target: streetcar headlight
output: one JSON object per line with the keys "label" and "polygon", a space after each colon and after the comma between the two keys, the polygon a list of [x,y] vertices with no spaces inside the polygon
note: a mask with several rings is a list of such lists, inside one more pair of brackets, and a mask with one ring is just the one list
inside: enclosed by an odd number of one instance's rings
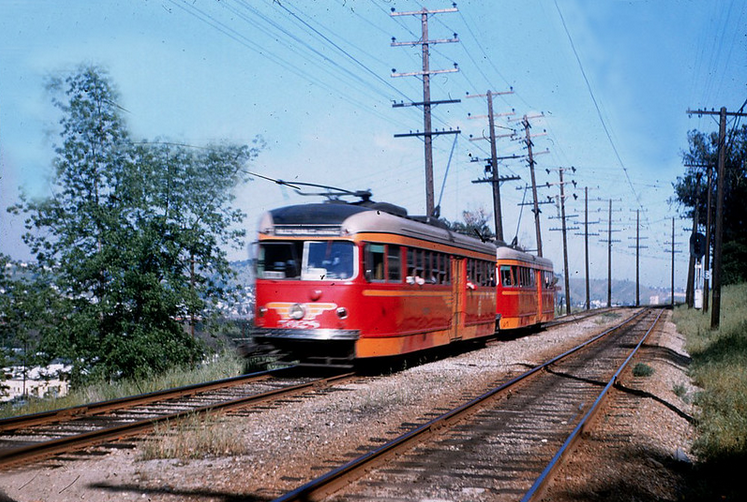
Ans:
{"label": "streetcar headlight", "polygon": [[348,317],[348,313],[347,309],[343,307],[340,307],[336,309],[336,312],[338,316],[340,319],[344,319]]}
{"label": "streetcar headlight", "polygon": [[305,310],[303,306],[297,303],[290,308],[290,310],[289,315],[291,319],[298,320],[302,319],[305,315]]}
{"label": "streetcar headlight", "polygon": [[264,317],[268,311],[267,307],[266,307],[263,306],[258,309],[258,316],[260,317]]}

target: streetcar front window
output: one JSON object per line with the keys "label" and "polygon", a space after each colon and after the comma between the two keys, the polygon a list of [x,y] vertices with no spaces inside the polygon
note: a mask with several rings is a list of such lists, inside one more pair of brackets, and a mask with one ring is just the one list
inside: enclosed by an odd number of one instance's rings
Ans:
{"label": "streetcar front window", "polygon": [[328,241],[266,241],[259,244],[257,260],[257,277],[264,279],[327,280],[346,280],[352,278],[356,273],[355,246],[351,241]]}
{"label": "streetcar front window", "polygon": [[355,247],[352,242],[342,241],[305,241],[303,249],[303,264],[301,276],[302,280],[344,280],[352,278],[355,272]]}
{"label": "streetcar front window", "polygon": [[265,279],[299,279],[301,274],[300,259],[302,255],[302,242],[268,242],[266,243],[260,243],[257,258],[257,277]]}

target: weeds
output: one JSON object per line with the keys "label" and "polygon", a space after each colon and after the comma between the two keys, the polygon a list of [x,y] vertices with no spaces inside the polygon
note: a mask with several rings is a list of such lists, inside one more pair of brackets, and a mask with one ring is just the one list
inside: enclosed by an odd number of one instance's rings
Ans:
{"label": "weeds", "polygon": [[164,459],[199,459],[212,456],[239,455],[246,453],[241,441],[236,440],[243,435],[239,425],[228,421],[220,414],[193,415],[176,422],[160,424],[155,427],[152,435],[144,444],[141,450],[141,460]]}
{"label": "weeds", "polygon": [[679,383],[674,385],[672,390],[674,394],[684,401],[687,402],[689,401],[686,399],[687,393],[687,388],[684,383]]}
{"label": "weeds", "polygon": [[190,369],[176,368],[155,377],[145,380],[124,380],[116,382],[100,382],[72,390],[67,396],[50,399],[35,399],[23,406],[17,407],[6,406],[0,407],[0,418],[40,412],[69,407],[134,395],[235,376],[244,373],[244,360],[234,353],[228,351],[218,355],[196,368]]}
{"label": "weeds", "polygon": [[694,402],[699,406],[700,412],[697,428],[698,436],[692,448],[702,462],[703,468],[713,477],[712,484],[722,493],[744,495],[747,490],[738,484],[739,478],[737,474],[747,463],[747,308],[747,284],[724,287],[722,291],[720,328],[716,330],[710,330],[710,315],[705,315],[700,311],[681,307],[675,310],[674,319],[680,332],[686,336],[688,351],[692,358],[690,373],[693,380],[702,390],[695,395]]}
{"label": "weeds", "polygon": [[644,363],[638,363],[633,367],[632,373],[634,377],[648,377],[654,374],[654,369],[650,366]]}

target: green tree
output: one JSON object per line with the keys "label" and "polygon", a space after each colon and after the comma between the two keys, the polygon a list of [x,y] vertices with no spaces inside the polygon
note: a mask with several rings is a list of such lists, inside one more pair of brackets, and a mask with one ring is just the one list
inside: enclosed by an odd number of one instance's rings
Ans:
{"label": "green tree", "polygon": [[62,112],[60,146],[56,147],[54,194],[42,200],[22,199],[22,204],[10,209],[27,213],[25,240],[41,265],[50,269],[60,297],[59,327],[42,338],[48,353],[69,358],[74,363],[74,377],[133,377],[201,360],[204,347],[184,329],[183,321],[208,314],[209,299],[219,299],[231,292],[222,287],[232,275],[223,246],[240,246],[244,231],[235,229],[245,215],[233,207],[233,191],[245,178],[245,164],[255,158],[262,146],[258,139],[254,145],[221,145],[197,148],[165,143],[133,142],[125,126],[117,94],[104,71],[86,65],[64,79],[54,79],[49,86],[55,106]]}
{"label": "green tree", "polygon": [[[0,254],[0,343],[0,366],[22,366],[24,373],[34,366],[44,362],[44,356],[39,353],[41,336],[54,324],[57,295],[51,287],[45,276],[45,271],[36,267],[15,262],[6,256]],[[4,374],[0,376],[0,382],[6,378]]]}
{"label": "green tree", "polygon": [[[747,207],[744,203],[747,197],[747,126],[744,125],[731,133],[727,139],[727,151],[724,175],[724,206],[722,264],[722,283],[727,284],[743,282],[747,281],[747,236],[744,231],[747,220]],[[706,224],[707,185],[706,166],[711,164],[714,174],[714,181],[718,157],[718,133],[708,134],[693,130],[688,133],[689,150],[683,153],[683,162],[687,166],[683,176],[679,177],[673,185],[675,192],[673,200],[683,208],[683,215],[692,219],[696,205],[699,209],[698,214],[701,226]],[[715,181],[712,188],[713,206],[712,218],[715,217]]]}
{"label": "green tree", "polygon": [[489,228],[489,223],[491,216],[484,208],[480,208],[474,211],[462,211],[463,222],[446,222],[451,230],[459,233],[484,240],[489,240],[494,238],[496,234]]}

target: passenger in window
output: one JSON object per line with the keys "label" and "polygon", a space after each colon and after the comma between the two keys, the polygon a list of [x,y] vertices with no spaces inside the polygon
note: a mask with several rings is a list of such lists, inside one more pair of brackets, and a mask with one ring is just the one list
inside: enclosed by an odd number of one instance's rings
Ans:
{"label": "passenger in window", "polygon": [[421,277],[416,274],[415,269],[412,269],[410,275],[407,276],[406,279],[407,284],[416,284],[420,286],[424,285],[425,284],[425,280]]}

